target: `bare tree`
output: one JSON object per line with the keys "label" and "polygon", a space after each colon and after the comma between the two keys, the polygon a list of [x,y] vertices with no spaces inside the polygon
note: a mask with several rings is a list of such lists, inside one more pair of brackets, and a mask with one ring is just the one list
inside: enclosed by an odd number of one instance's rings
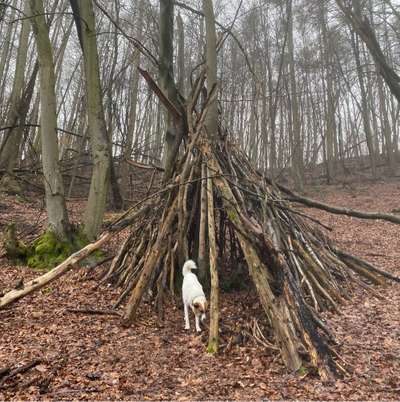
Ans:
{"label": "bare tree", "polygon": [[86,236],[90,239],[94,239],[99,232],[103,219],[106,204],[107,192],[109,183],[110,165],[109,144],[103,107],[96,37],[95,21],[92,0],[81,2],[74,0],[70,0],[71,5],[74,12],[74,17],[83,54],[87,97],[88,125],[90,136],[92,155],[94,166],[92,176],[89,196],[85,214],[85,225],[84,229]]}
{"label": "bare tree", "polygon": [[49,230],[55,234],[59,239],[65,239],[69,237],[70,230],[70,226],[65,202],[63,182],[58,159],[59,154],[58,145],[56,110],[55,80],[53,54],[49,36],[49,29],[46,23],[45,17],[45,13],[42,0],[29,0],[32,29],[35,37],[39,63],[40,67],[39,71],[40,83],[40,98],[41,112],[40,110],[42,161],[46,195],[46,205],[48,216],[48,224]]}

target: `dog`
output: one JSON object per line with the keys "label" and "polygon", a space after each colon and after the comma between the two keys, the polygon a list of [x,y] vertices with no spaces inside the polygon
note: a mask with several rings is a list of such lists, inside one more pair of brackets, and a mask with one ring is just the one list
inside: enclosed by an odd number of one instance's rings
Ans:
{"label": "dog", "polygon": [[197,276],[190,271],[197,269],[196,263],[192,260],[187,260],[183,266],[182,271],[183,276],[182,293],[184,308],[184,312],[185,328],[186,330],[190,329],[189,314],[189,307],[191,308],[195,316],[195,326],[197,332],[201,332],[200,323],[200,317],[202,322],[206,318],[207,302],[202,286],[198,280]]}

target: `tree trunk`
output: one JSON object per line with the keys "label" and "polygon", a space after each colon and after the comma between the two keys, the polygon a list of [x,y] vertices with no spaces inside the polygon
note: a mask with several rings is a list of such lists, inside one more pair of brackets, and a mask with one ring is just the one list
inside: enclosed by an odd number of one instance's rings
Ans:
{"label": "tree trunk", "polygon": [[177,17],[178,37],[178,53],[177,57],[178,73],[178,89],[181,95],[185,96],[185,84],[186,80],[185,69],[185,42],[183,22],[182,18],[179,13]]}
{"label": "tree trunk", "polygon": [[[207,88],[209,94],[216,84],[217,86],[217,43],[214,12],[212,0],[203,0],[203,13],[205,18],[206,30],[206,62]],[[217,99],[214,99],[209,106],[205,123],[205,127],[210,139],[216,140],[218,137],[218,106]]]}
{"label": "tree trunk", "polygon": [[352,45],[355,58],[356,62],[357,74],[360,87],[361,97],[361,111],[363,122],[363,126],[364,128],[371,165],[372,174],[373,178],[377,178],[376,162],[376,158],[374,146],[373,138],[369,116],[369,109],[367,99],[367,95],[363,75],[359,51],[354,34],[352,34]]}
{"label": "tree trunk", "polygon": [[39,72],[40,78],[40,96],[41,112],[40,116],[41,126],[41,142],[42,148],[43,170],[45,181],[46,203],[49,230],[53,232],[61,240],[67,238],[70,231],[70,227],[65,203],[63,182],[58,159],[58,145],[56,111],[55,81],[53,55],[49,35],[49,30],[45,20],[45,14],[42,0],[29,0],[30,10],[33,17],[30,19],[36,42],[37,49],[40,68]]}
{"label": "tree trunk", "polygon": [[[18,162],[19,152],[23,134],[23,126],[25,123],[28,110],[32,96],[35,82],[38,71],[38,64],[35,65],[33,72],[26,91],[23,92],[25,80],[25,72],[28,49],[28,42],[30,27],[29,19],[25,19],[22,24],[19,46],[18,48],[13,87],[10,102],[10,108],[8,113],[7,126],[14,127],[7,131],[0,149],[0,169],[5,169],[8,173],[3,177],[2,181],[7,180],[16,181],[12,178],[14,169]],[[29,12],[28,3],[25,3],[24,13]]]}
{"label": "tree trunk", "polygon": [[[165,92],[170,101],[177,107],[178,103],[178,95],[174,80],[173,61],[174,16],[174,2],[171,0],[160,0],[160,47],[159,70],[161,87]],[[178,154],[179,148],[183,135],[182,130],[178,127],[178,123],[168,112],[166,116],[167,126],[165,135],[164,156],[164,181],[168,181],[172,177],[174,165]]]}
{"label": "tree trunk", "polygon": [[[71,5],[74,12],[74,16],[83,53],[86,85],[88,117],[88,124],[93,162],[93,170],[88,201],[85,213],[85,222],[84,231],[89,240],[95,239],[100,230],[103,219],[106,203],[109,182],[110,166],[110,150],[102,101],[102,97],[96,37],[95,22],[92,0],[78,3],[76,0],[71,0]],[[80,23],[82,18],[85,24]]]}
{"label": "tree trunk", "polygon": [[289,28],[288,29],[288,45],[289,67],[291,100],[291,120],[292,141],[291,154],[293,176],[295,180],[295,185],[298,190],[302,192],[304,185],[303,147],[303,142],[301,138],[301,124],[297,93],[296,74],[295,70],[294,53],[293,24],[292,0],[287,0],[286,8]]}

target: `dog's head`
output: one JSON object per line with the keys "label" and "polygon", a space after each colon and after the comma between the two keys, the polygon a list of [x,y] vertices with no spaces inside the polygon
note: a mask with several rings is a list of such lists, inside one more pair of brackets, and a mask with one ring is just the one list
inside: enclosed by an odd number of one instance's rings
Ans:
{"label": "dog's head", "polygon": [[197,315],[201,315],[201,320],[203,321],[206,317],[206,313],[208,305],[207,300],[203,297],[201,298],[196,298],[193,303],[193,309],[195,314]]}

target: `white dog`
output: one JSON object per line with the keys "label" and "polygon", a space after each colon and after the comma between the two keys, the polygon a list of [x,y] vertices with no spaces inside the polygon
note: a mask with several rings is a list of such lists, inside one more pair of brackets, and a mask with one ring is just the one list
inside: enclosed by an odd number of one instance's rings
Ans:
{"label": "white dog", "polygon": [[189,314],[189,306],[195,314],[195,321],[196,331],[200,333],[201,329],[199,324],[200,318],[203,322],[206,316],[205,314],[207,307],[207,301],[202,286],[198,280],[197,276],[190,271],[193,269],[197,269],[195,262],[191,260],[187,260],[184,265],[182,270],[183,278],[182,292],[184,308],[185,329],[190,329]]}

